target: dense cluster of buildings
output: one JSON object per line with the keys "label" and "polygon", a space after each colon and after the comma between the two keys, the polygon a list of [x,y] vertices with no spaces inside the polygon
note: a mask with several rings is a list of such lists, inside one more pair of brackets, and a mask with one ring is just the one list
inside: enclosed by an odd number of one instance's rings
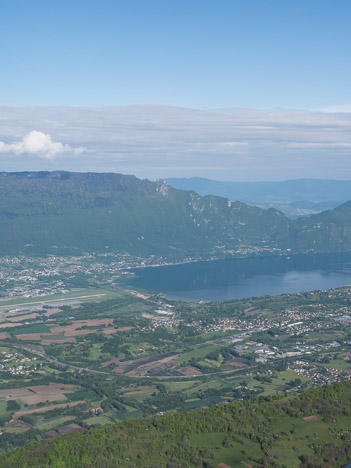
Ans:
{"label": "dense cluster of buildings", "polygon": [[16,353],[6,352],[8,351],[3,351],[0,355],[0,372],[8,372],[13,375],[24,375],[33,372],[37,371],[40,365],[32,362],[37,360],[36,356],[31,359],[27,357],[21,356]]}

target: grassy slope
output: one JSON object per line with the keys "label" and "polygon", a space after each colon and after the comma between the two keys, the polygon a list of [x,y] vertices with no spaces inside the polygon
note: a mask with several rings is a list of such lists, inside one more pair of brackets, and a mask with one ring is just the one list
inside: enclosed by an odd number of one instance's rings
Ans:
{"label": "grassy slope", "polygon": [[[128,421],[37,443],[16,450],[0,457],[0,468],[31,467],[105,467],[156,467],[217,466],[221,461],[233,467],[239,466],[244,461],[254,466],[279,467],[342,467],[351,457],[350,417],[351,382],[343,382],[332,386],[312,389],[304,394],[291,396],[279,399],[273,397],[232,403],[186,413],[170,414],[162,417]],[[307,422],[302,418],[316,415],[319,420]]]}

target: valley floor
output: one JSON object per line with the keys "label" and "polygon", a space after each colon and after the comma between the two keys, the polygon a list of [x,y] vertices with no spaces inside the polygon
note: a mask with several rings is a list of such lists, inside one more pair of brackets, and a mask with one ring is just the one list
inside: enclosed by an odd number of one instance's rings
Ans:
{"label": "valley floor", "polygon": [[[351,288],[347,287],[334,290],[208,303],[187,303],[118,289],[113,284],[101,279],[83,288],[32,298],[2,297],[0,304],[0,450],[4,452],[36,440],[53,438],[71,432],[84,432],[88,429],[130,419],[165,414],[269,396],[297,395],[312,387],[333,384],[351,379]],[[300,424],[312,428],[316,421],[312,413]],[[222,462],[233,467],[231,451],[227,456],[223,447]]]}

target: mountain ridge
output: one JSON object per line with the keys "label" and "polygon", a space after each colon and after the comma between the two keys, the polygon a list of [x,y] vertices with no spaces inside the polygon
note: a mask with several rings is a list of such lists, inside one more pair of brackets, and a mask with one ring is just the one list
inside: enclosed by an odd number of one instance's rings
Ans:
{"label": "mountain ridge", "polygon": [[280,181],[233,182],[227,181],[219,181],[197,177],[190,178],[166,178],[167,183],[176,188],[186,190],[195,190],[201,195],[205,195],[209,194],[226,197],[232,200],[238,200],[263,207],[275,206],[289,216],[304,215],[323,211],[328,209],[332,209],[345,202],[351,198],[351,181],[347,180],[319,179],[295,179]]}
{"label": "mountain ridge", "polygon": [[[287,202],[293,198],[296,201],[305,200],[307,196],[311,201],[317,202],[320,201],[337,200],[341,201],[344,198],[349,199],[351,192],[351,180],[317,179],[304,178],[298,179],[288,179],[281,181],[220,181],[199,177],[192,177],[190,178],[165,178],[166,182],[170,185],[185,190],[195,190],[202,195],[209,194],[230,197],[224,194],[230,190],[238,192],[235,199],[240,199],[246,195],[249,201],[259,201],[252,198],[257,194],[266,200],[283,199]],[[337,192],[332,196],[328,193],[331,189]]]}
{"label": "mountain ridge", "polygon": [[72,254],[99,251],[108,252],[117,251],[144,257],[152,255],[181,259],[191,257],[254,254],[268,252],[338,252],[351,249],[351,203],[346,203],[334,210],[326,211],[311,217],[290,220],[281,212],[273,208],[264,209],[243,203],[212,195],[201,196],[195,192],[175,189],[162,180],[155,182],[139,179],[134,176],[109,173],[81,173],[57,171],[53,172],[40,172],[0,173],[0,255],[11,255],[15,253],[45,255],[49,253]]}

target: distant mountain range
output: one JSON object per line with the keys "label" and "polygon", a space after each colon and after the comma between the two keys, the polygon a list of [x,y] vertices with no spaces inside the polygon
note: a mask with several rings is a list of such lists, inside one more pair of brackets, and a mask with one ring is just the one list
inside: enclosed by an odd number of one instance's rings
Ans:
{"label": "distant mountain range", "polygon": [[217,257],[229,254],[250,254],[287,251],[296,252],[339,252],[351,250],[351,203],[346,203],[331,211],[327,211],[311,217],[290,220],[278,210],[271,208],[266,210],[237,201],[233,202],[218,196],[200,196],[196,192],[175,189],[162,181],[152,182],[121,174],[47,172],[0,173],[0,255],[30,254],[43,255],[50,253],[65,254],[81,254],[85,252],[123,252],[147,258],[153,255],[171,260],[180,260],[191,257]]}
{"label": "distant mountain range", "polygon": [[166,179],[167,183],[175,188],[185,190],[193,190],[202,195],[212,195],[221,196],[232,200],[236,200],[264,207],[269,207],[273,206],[282,211],[289,216],[293,216],[311,214],[325,210],[332,209],[345,202],[351,199],[351,181],[342,180],[301,179],[276,182],[225,182],[202,178],[194,177],[192,178],[172,178]]}

